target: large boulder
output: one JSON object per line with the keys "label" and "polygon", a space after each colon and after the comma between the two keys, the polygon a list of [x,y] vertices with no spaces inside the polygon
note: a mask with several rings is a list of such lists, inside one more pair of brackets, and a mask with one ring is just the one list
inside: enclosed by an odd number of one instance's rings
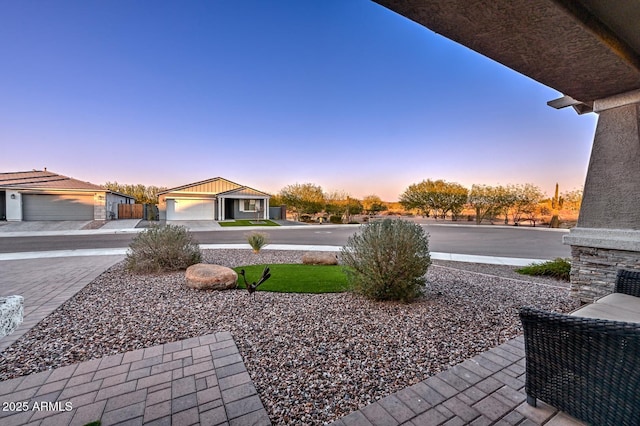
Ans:
{"label": "large boulder", "polygon": [[303,264],[322,265],[338,265],[338,258],[336,254],[331,252],[308,252],[303,255],[302,260]]}
{"label": "large boulder", "polygon": [[223,290],[236,288],[238,275],[235,271],[230,268],[219,265],[207,264],[199,263],[188,267],[186,271],[186,285],[191,288],[197,289],[214,290]]}

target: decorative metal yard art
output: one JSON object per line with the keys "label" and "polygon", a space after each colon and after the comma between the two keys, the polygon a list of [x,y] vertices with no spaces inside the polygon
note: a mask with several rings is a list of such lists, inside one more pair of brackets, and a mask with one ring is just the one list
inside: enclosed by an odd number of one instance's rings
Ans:
{"label": "decorative metal yard art", "polygon": [[263,283],[271,277],[270,270],[269,266],[265,266],[264,270],[263,270],[261,278],[256,282],[249,284],[246,278],[244,269],[240,269],[240,275],[242,275],[245,285],[250,295],[253,295],[255,299],[255,292],[257,289],[257,287]]}

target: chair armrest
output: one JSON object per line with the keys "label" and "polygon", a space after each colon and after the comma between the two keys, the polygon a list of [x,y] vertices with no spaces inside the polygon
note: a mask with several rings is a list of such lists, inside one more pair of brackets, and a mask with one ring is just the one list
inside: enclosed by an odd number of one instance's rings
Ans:
{"label": "chair armrest", "polygon": [[556,313],[526,307],[521,309],[520,316],[524,328],[526,363],[526,381],[525,388],[528,398],[537,398],[581,420],[598,425],[611,425],[634,424],[640,416],[637,392],[640,387],[640,369],[637,364],[640,351],[640,324],[579,317]]}
{"label": "chair armrest", "polygon": [[637,297],[640,297],[640,271],[634,270],[624,270],[622,269],[618,271],[616,281],[614,292],[618,293],[622,293]]}

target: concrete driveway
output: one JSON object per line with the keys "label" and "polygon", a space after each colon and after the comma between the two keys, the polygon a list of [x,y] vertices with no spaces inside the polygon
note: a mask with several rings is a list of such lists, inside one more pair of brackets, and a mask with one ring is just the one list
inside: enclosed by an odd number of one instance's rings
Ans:
{"label": "concrete driveway", "polygon": [[139,219],[121,219],[123,220],[101,221],[24,221],[14,222],[0,221],[0,233],[11,233],[18,232],[23,233],[34,232],[69,231],[107,229],[111,230],[116,229],[132,229],[137,227],[141,220]]}

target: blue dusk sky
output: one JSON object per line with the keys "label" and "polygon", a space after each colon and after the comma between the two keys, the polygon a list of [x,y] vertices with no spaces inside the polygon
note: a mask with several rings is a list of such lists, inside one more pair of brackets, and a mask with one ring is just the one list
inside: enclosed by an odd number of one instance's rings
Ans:
{"label": "blue dusk sky", "polygon": [[109,181],[173,187],[218,176],[274,194],[288,184],[312,182],[327,191],[342,190],[357,198],[373,194],[394,202],[408,185],[427,179],[443,179],[465,185],[534,183],[550,195],[558,181],[561,191],[583,187],[596,121],[595,114],[579,116],[570,108],[558,111],[545,105],[562,94],[486,58],[368,0],[61,1],[0,1],[0,168],[1,172],[43,169],[99,184]]}

